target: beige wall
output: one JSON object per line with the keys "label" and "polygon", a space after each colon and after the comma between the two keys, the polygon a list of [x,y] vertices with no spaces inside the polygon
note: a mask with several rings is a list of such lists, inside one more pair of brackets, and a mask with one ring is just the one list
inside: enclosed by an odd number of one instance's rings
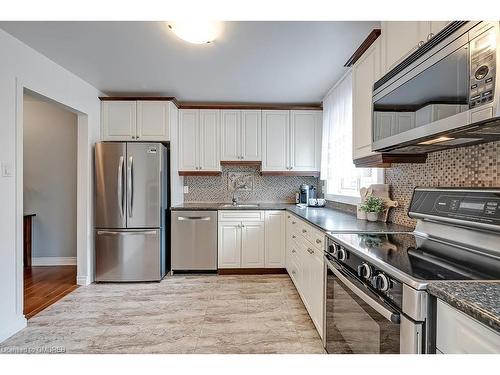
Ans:
{"label": "beige wall", "polygon": [[39,257],[74,257],[76,262],[77,232],[76,224],[77,213],[77,115],[53,103],[43,101],[32,96],[24,95],[24,126],[23,131],[24,145],[23,149],[24,209],[25,213],[35,213],[33,232],[33,256],[35,266]]}

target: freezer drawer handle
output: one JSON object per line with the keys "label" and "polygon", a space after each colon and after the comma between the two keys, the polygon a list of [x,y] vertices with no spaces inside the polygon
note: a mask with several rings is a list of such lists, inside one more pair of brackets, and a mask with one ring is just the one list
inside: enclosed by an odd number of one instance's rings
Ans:
{"label": "freezer drawer handle", "polygon": [[105,230],[101,231],[97,231],[97,235],[117,235],[121,236],[136,235],[156,235],[158,231],[153,230],[141,231],[132,231],[128,232],[122,231],[110,231]]}
{"label": "freezer drawer handle", "polygon": [[178,221],[209,221],[212,219],[209,217],[194,216],[190,217],[184,217],[180,216],[182,217],[178,217]]}

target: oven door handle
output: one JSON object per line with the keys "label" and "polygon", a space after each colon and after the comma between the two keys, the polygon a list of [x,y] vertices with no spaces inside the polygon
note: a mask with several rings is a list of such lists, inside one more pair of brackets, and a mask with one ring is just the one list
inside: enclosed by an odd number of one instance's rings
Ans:
{"label": "oven door handle", "polygon": [[400,324],[401,317],[400,312],[392,310],[384,306],[378,301],[368,295],[363,291],[352,283],[342,272],[335,267],[327,260],[328,267],[340,281],[344,284],[354,293],[361,299],[376,311],[386,318],[388,320],[396,324]]}

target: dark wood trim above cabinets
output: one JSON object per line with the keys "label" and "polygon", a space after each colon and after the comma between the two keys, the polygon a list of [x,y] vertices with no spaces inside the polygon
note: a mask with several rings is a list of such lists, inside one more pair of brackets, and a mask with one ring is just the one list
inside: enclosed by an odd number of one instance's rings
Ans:
{"label": "dark wood trim above cabinets", "polygon": [[363,168],[390,168],[393,163],[425,163],[427,158],[427,154],[401,154],[379,153],[377,154],[371,155],[353,160],[356,167]]}
{"label": "dark wood trim above cabinets", "polygon": [[180,109],[180,105],[178,101],[175,97],[147,96],[127,96],[123,97],[117,96],[110,96],[108,97],[100,97],[98,98],[102,101],[170,101],[174,103],[178,109],[179,107]]}
{"label": "dark wood trim above cabinets", "polygon": [[292,176],[313,177],[318,177],[320,176],[320,172],[316,171],[261,171],[261,175],[264,176],[288,176],[292,177]]}
{"label": "dark wood trim above cabinets", "polygon": [[281,104],[259,103],[215,103],[205,102],[207,103],[199,102],[180,102],[180,109],[207,109],[246,110],[318,110],[318,111],[322,110],[322,103],[291,104]]}
{"label": "dark wood trim above cabinets", "polygon": [[232,166],[251,167],[261,167],[262,163],[261,161],[243,161],[245,160],[239,161],[225,161],[221,160],[220,163],[221,166]]}
{"label": "dark wood trim above cabinets", "polygon": [[98,97],[102,101],[171,101],[175,104],[177,108],[184,109],[224,109],[259,110],[315,110],[322,111],[322,103],[272,103],[228,103],[206,102],[180,102],[174,97],[150,96],[110,96],[108,97]]}
{"label": "dark wood trim above cabinets", "polygon": [[381,29],[373,29],[367,37],[353,54],[344,65],[344,67],[351,67],[376,40],[381,34]]}
{"label": "dark wood trim above cabinets", "polygon": [[221,176],[223,172],[219,171],[180,171],[178,172],[179,176]]}
{"label": "dark wood trim above cabinets", "polygon": [[286,274],[287,272],[285,268],[226,268],[224,269],[219,269],[218,272],[219,275],[251,275],[272,274]]}

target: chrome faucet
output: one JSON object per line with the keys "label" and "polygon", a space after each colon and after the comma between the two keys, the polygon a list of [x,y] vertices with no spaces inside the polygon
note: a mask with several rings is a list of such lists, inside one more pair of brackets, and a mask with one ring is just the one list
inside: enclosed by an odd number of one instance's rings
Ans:
{"label": "chrome faucet", "polygon": [[236,191],[233,191],[232,200],[232,205],[235,206],[238,204],[238,200],[236,196]]}

